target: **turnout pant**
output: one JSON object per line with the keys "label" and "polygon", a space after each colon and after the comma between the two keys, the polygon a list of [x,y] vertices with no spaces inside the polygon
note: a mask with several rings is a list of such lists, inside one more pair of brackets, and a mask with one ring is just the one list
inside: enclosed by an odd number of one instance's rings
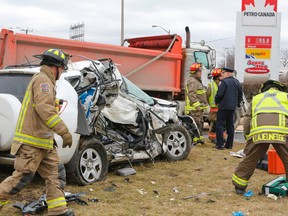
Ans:
{"label": "turnout pant", "polygon": [[26,185],[31,182],[36,172],[36,170],[45,181],[46,187],[46,192],[48,208],[48,215],[57,215],[62,214],[68,211],[66,202],[64,192],[60,187],[58,176],[58,168],[59,160],[56,149],[47,150],[33,147],[33,146],[22,144],[16,153],[16,157],[14,165],[15,170],[10,177],[7,177],[0,185],[0,201],[5,201],[9,199],[12,195],[18,193]]}
{"label": "turnout pant", "polygon": [[[249,140],[245,149],[246,156],[242,160],[236,168],[232,178],[232,184],[241,189],[245,189],[246,188],[248,184],[248,180],[250,179],[253,174],[256,167],[256,165],[260,158],[262,158],[266,153],[268,149],[270,144],[269,143],[265,143],[255,144],[250,140]],[[277,153],[281,159],[284,165],[286,173],[286,177],[288,180],[288,145],[287,143],[285,144],[272,144]]]}
{"label": "turnout pant", "polygon": [[210,110],[209,116],[210,124],[208,134],[208,138],[213,141],[216,141],[216,126],[217,116],[217,112],[211,112]]}
{"label": "turnout pant", "polygon": [[219,109],[217,113],[216,132],[216,137],[217,141],[216,146],[220,147],[224,145],[224,141],[223,134],[226,128],[227,136],[227,140],[225,146],[226,147],[233,147],[234,135],[234,121],[233,123],[234,110],[223,110]]}
{"label": "turnout pant", "polygon": [[205,111],[201,110],[196,111],[198,110],[194,111],[190,111],[190,116],[194,119],[197,126],[199,130],[201,137],[202,135],[204,121],[203,118],[203,112]]}

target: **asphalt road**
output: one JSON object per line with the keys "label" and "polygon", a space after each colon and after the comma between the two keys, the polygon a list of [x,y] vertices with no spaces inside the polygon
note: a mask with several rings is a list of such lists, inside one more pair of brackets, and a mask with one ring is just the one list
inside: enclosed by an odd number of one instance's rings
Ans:
{"label": "asphalt road", "polygon": [[[234,136],[234,141],[242,143],[245,143],[245,139],[243,133],[243,128],[241,124],[235,131]],[[205,123],[204,126],[203,136],[206,138],[208,138],[208,131],[209,125]]]}

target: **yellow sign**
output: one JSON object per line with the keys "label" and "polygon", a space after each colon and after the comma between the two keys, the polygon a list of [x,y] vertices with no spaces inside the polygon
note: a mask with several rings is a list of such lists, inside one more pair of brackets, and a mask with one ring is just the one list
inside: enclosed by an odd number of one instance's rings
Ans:
{"label": "yellow sign", "polygon": [[269,49],[248,49],[250,48],[246,49],[246,57],[248,56],[249,58],[262,59],[270,59],[271,54],[271,50]]}

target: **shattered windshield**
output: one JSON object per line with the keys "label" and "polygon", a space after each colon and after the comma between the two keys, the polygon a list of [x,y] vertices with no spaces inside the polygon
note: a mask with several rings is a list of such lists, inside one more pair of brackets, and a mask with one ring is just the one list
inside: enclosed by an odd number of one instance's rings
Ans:
{"label": "shattered windshield", "polygon": [[127,78],[123,77],[123,79],[125,86],[126,87],[125,92],[130,95],[137,99],[150,105],[154,105],[154,100],[147,94],[138,87],[133,83],[129,80]]}

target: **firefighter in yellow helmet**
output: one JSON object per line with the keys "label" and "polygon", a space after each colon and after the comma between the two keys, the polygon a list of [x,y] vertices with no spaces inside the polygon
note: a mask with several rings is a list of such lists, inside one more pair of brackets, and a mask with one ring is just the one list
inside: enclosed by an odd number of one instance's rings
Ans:
{"label": "firefighter in yellow helmet", "polygon": [[203,117],[203,113],[206,108],[207,110],[208,102],[207,104],[206,92],[204,86],[203,87],[201,78],[202,74],[202,64],[200,63],[193,63],[190,67],[190,75],[187,80],[185,90],[185,114],[189,114],[195,121],[199,130],[200,136],[198,137],[194,137],[193,142],[194,143],[204,143],[204,139],[202,135],[203,125],[204,124]]}
{"label": "firefighter in yellow helmet", "polygon": [[41,64],[40,72],[35,74],[29,84],[22,102],[11,150],[11,154],[16,156],[14,166],[15,170],[12,175],[4,180],[0,185],[0,203],[2,206],[7,203],[9,198],[13,195],[21,191],[26,184],[30,183],[37,171],[45,181],[46,187],[46,192],[48,208],[48,215],[74,216],[74,211],[67,208],[64,192],[60,187],[60,183],[58,179],[58,169],[59,159],[55,148],[54,137],[54,132],[61,136],[63,140],[62,148],[71,147],[72,143],[72,136],[69,132],[68,128],[58,114],[56,107],[56,101],[55,82],[60,76],[63,70],[67,69],[68,55],[59,49],[48,49],[43,54],[34,56],[41,59]]}
{"label": "firefighter in yellow helmet", "polygon": [[210,111],[209,116],[210,125],[208,133],[208,137],[212,142],[216,142],[216,124],[218,107],[215,102],[215,96],[218,90],[218,88],[220,81],[220,77],[222,70],[221,68],[214,68],[211,73],[212,77],[213,77],[213,81],[208,84],[207,91],[206,93],[208,102],[210,107]]}
{"label": "firefighter in yellow helmet", "polygon": [[266,153],[271,143],[284,164],[286,173],[286,177],[288,180],[288,145],[287,141],[288,129],[288,95],[286,92],[286,86],[285,86],[277,81],[271,80],[267,80],[262,86],[260,90],[261,93],[253,97],[252,101],[247,110],[244,117],[243,128],[244,126],[244,134],[247,140],[245,150],[244,152],[246,155],[236,168],[232,178],[232,182],[235,187],[236,193],[240,194],[244,193],[250,178],[253,174],[257,163]]}

